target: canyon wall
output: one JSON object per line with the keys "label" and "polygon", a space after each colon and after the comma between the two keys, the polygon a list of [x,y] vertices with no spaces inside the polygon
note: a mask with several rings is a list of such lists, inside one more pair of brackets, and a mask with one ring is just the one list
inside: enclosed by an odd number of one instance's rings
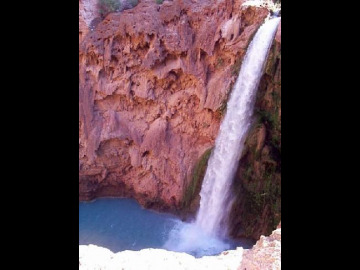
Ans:
{"label": "canyon wall", "polygon": [[101,196],[123,196],[136,198],[142,205],[168,211],[178,211],[191,205],[201,182],[196,174],[204,169],[204,158],[214,144],[224,112],[228,95],[236,78],[247,47],[252,37],[270,12],[264,7],[241,6],[243,1],[213,0],[196,1],[186,0],[164,1],[161,5],[152,0],[141,0],[136,7],[116,13],[110,13],[102,21],[94,8],[94,0],[79,0],[79,24],[79,200],[89,200]]}

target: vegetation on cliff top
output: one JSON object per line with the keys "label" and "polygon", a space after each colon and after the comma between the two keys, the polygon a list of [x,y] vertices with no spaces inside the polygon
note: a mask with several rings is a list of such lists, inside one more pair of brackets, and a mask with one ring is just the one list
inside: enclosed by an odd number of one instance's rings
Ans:
{"label": "vegetation on cliff top", "polygon": [[112,12],[120,12],[126,9],[129,9],[134,7],[138,4],[138,0],[98,0],[97,5],[100,14],[103,18],[107,15]]}

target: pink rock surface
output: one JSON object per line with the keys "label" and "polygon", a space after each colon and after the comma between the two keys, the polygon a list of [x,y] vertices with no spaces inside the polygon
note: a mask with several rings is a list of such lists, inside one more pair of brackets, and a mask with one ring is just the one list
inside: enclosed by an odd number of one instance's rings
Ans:
{"label": "pink rock surface", "polygon": [[[81,201],[100,196],[120,196],[135,197],[142,205],[169,210],[181,209],[181,203],[185,189],[191,181],[194,166],[202,154],[213,145],[218,132],[221,116],[217,110],[226,99],[238,72],[233,72],[235,60],[241,59],[251,38],[269,12],[265,8],[241,7],[242,1],[196,1],[184,0],[166,1],[160,6],[152,0],[143,0],[134,8],[118,13],[111,13],[91,31],[89,22],[97,16],[94,8],[90,6],[91,1],[79,1],[79,197]],[[226,24],[226,34],[221,33]]]}

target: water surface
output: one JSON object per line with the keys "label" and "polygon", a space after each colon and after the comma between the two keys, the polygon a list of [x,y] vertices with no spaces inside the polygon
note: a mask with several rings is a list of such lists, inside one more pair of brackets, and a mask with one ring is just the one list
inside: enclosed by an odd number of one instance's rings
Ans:
{"label": "water surface", "polygon": [[175,223],[179,219],[174,216],[144,209],[134,199],[123,199],[101,198],[91,202],[79,202],[79,244],[84,245],[93,244],[107,248],[114,252],[126,250],[138,250],[146,248],[161,248],[166,241],[168,232],[172,229]]}
{"label": "water surface", "polygon": [[[158,212],[142,208],[134,199],[101,198],[90,202],[79,202],[79,245],[85,245],[92,244],[110,249],[113,253],[126,250],[139,250],[147,248],[161,248],[169,250],[186,252],[194,256],[199,257],[206,255],[214,255],[228,249],[234,249],[238,246],[242,246],[249,249],[253,243],[252,242],[227,240],[208,239],[202,236],[201,232],[197,233],[192,242],[188,244],[194,247],[184,250],[179,250],[175,242],[179,241],[181,237],[178,236],[176,232],[182,231],[181,227],[192,228],[191,223],[182,222],[179,218],[173,215]],[[189,235],[195,231],[190,230]]]}

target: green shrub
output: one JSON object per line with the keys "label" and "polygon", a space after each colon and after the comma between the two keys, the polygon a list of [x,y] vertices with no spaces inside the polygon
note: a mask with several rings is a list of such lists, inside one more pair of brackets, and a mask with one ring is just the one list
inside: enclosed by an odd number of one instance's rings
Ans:
{"label": "green shrub", "polygon": [[112,12],[120,11],[121,8],[121,4],[119,0],[98,0],[98,4],[97,4],[99,12],[102,17],[104,17],[108,14]]}
{"label": "green shrub", "polygon": [[242,59],[241,58],[237,58],[235,61],[235,62],[231,67],[231,72],[232,76],[238,76],[239,74],[242,63]]}
{"label": "green shrub", "polygon": [[138,0],[129,0],[130,4],[134,7],[138,4]]}
{"label": "green shrub", "polygon": [[156,0],[154,1],[158,4],[162,4],[164,0]]}
{"label": "green shrub", "polygon": [[218,69],[222,68],[223,67],[225,63],[224,64],[224,59],[220,58],[219,57],[216,61],[216,63],[215,68]]}
{"label": "green shrub", "polygon": [[219,116],[224,116],[226,112],[227,108],[227,102],[228,101],[224,100],[217,110],[217,112],[221,115]]}
{"label": "green shrub", "polygon": [[98,0],[98,9],[101,16],[104,17],[108,14],[112,12],[120,12],[124,10],[133,8],[138,4],[138,0]]}
{"label": "green shrub", "polygon": [[249,237],[252,235],[256,223],[256,219],[262,217],[265,206],[269,206],[271,213],[269,222],[267,228],[267,233],[270,234],[273,229],[277,226],[281,219],[281,185],[278,181],[274,181],[274,178],[280,177],[273,174],[267,178],[261,188],[255,186],[248,185],[244,185],[244,192],[242,195],[245,200],[245,207],[246,211],[244,211],[242,221],[242,225],[245,230],[245,235]]}
{"label": "green shrub", "polygon": [[138,0],[122,0],[122,7],[120,11],[122,10],[134,8],[138,3]]}
{"label": "green shrub", "polygon": [[200,191],[201,186],[203,178],[204,178],[207,167],[208,160],[212,151],[213,147],[204,152],[195,166],[193,173],[192,181],[191,182],[185,191],[183,199],[182,204],[184,208],[189,207],[196,194]]}

